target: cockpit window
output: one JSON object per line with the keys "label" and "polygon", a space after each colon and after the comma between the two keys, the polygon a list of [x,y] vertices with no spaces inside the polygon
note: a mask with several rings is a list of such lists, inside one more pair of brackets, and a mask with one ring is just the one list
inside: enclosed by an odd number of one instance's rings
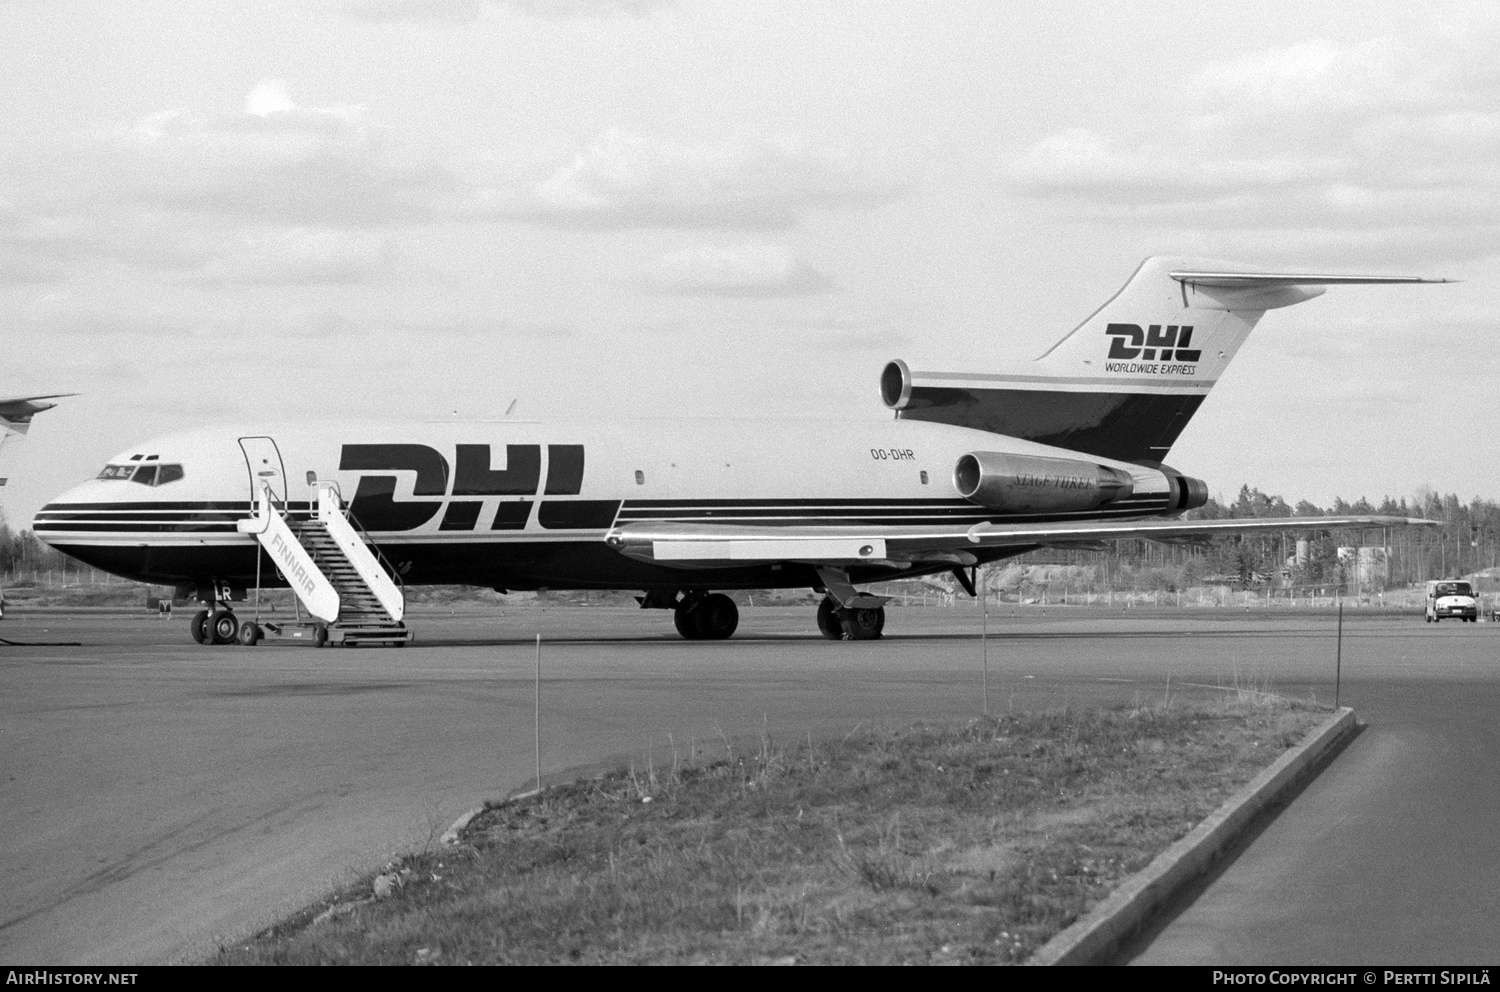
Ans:
{"label": "cockpit window", "polygon": [[105,466],[96,478],[103,480],[128,480],[148,486],[156,487],[180,480],[185,474],[181,464],[111,464]]}

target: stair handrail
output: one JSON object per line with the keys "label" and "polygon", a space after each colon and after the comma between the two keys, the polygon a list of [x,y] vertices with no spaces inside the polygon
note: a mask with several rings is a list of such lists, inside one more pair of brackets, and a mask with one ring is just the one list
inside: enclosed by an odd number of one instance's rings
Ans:
{"label": "stair handrail", "polygon": [[320,480],[316,484],[318,488],[327,487],[337,500],[345,518],[361,538],[388,576],[401,591],[404,599],[404,584],[399,573],[355,515],[351,507],[345,504],[339,484],[336,480]]}
{"label": "stair handrail", "polygon": [[[283,517],[287,515],[286,502],[277,500],[275,493],[268,479],[262,478],[259,480],[259,491],[256,496],[251,502],[251,512],[248,519],[260,520],[262,525],[259,531],[245,533],[264,533],[269,526],[270,511],[278,509]],[[262,502],[266,505],[266,511],[262,512]]]}

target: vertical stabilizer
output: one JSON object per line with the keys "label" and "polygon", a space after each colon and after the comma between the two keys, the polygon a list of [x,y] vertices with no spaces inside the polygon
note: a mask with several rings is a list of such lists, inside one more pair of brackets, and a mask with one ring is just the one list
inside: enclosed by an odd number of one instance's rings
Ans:
{"label": "vertical stabilizer", "polygon": [[898,417],[948,423],[1031,440],[1088,454],[1135,462],[1160,463],[1265,311],[1314,299],[1331,284],[1445,282],[1414,277],[1262,273],[1229,262],[1159,256],[1146,259],[1116,295],[1025,367],[1008,374],[973,372],[914,372],[902,361],[891,362],[882,374],[882,398]]}

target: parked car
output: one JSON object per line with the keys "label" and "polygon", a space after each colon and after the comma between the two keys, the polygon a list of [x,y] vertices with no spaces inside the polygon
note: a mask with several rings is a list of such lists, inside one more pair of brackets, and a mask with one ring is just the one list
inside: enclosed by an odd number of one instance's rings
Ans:
{"label": "parked car", "polygon": [[1467,622],[1476,622],[1478,615],[1478,598],[1472,585],[1468,581],[1453,579],[1428,581],[1426,588],[1426,601],[1425,618],[1427,622],[1438,622],[1442,619],[1456,617]]}

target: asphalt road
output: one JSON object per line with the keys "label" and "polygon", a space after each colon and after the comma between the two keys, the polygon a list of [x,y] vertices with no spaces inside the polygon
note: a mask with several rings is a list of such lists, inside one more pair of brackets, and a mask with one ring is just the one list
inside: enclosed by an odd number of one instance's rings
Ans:
{"label": "asphalt road", "polygon": [[[0,964],[106,964],[190,961],[285,914],[397,852],[431,843],[459,813],[532,781],[534,633],[542,633],[542,757],[544,778],[614,763],[720,749],[734,737],[846,734],[853,726],[968,717],[982,708],[980,617],[971,606],[893,609],[884,641],[834,644],[816,637],[810,608],[747,609],[733,641],[695,644],[676,639],[667,613],[610,608],[534,608],[491,614],[413,617],[420,641],[408,649],[314,649],[296,642],[206,649],[187,641],[184,617],[10,615],[0,634],[13,641],[81,640],[83,647],[0,646],[0,855],[9,885],[0,890]],[[1274,862],[1201,923],[1180,943],[1165,930],[1142,960],[1303,960],[1310,920],[1327,920],[1319,941],[1366,961],[1469,960],[1496,947],[1494,811],[1500,795],[1492,714],[1500,684],[1500,628],[1391,616],[1350,619],[1345,628],[1343,695],[1372,726],[1263,836]],[[1335,638],[1331,615],[1205,611],[1123,613],[1056,608],[990,616],[990,706],[997,710],[1217,695],[1234,684],[1332,700]],[[1358,914],[1401,916],[1405,942],[1366,945]],[[1271,835],[1322,797],[1322,812],[1277,842]],[[1318,885],[1295,860],[1298,847],[1331,873]]]}
{"label": "asphalt road", "polygon": [[1492,965],[1500,960],[1500,645],[1500,628],[1453,623],[1389,635],[1382,651],[1366,655],[1362,643],[1349,659],[1341,702],[1354,708],[1365,729],[1285,810],[1239,850],[1225,868],[1182,900],[1172,916],[1122,956],[1122,961],[1144,964],[1260,965]]}

